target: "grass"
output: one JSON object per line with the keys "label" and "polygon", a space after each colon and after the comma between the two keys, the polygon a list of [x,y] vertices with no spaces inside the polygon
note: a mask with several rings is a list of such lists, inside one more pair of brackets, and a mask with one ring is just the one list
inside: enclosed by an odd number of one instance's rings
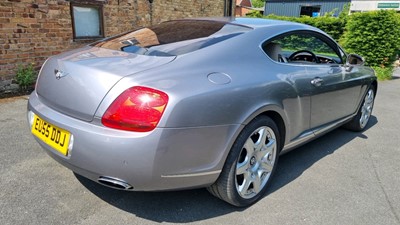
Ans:
{"label": "grass", "polygon": [[380,80],[388,80],[392,79],[392,77],[394,69],[393,67],[384,67],[386,68],[378,67],[372,67],[375,71],[376,75],[379,81]]}

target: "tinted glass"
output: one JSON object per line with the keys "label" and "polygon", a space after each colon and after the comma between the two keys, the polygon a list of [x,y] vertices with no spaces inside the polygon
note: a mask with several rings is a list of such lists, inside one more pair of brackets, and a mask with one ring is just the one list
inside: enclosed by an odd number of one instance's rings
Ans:
{"label": "tinted glass", "polygon": [[168,56],[180,55],[200,49],[217,43],[241,34],[252,29],[250,28],[223,22],[195,20],[182,20],[180,21],[172,21],[166,22],[147,28],[143,28],[109,39],[93,44],[93,46],[106,48],[145,55]]}

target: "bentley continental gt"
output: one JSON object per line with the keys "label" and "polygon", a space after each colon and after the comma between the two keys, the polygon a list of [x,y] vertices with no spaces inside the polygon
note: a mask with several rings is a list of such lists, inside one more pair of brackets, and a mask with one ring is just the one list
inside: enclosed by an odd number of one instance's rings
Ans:
{"label": "bentley continental gt", "polygon": [[35,91],[30,95],[27,114],[31,132],[36,140],[51,157],[76,173],[89,179],[112,188],[135,191],[163,191],[206,187],[215,196],[233,205],[241,207],[253,204],[265,195],[277,166],[279,156],[341,125],[355,131],[361,131],[366,127],[371,115],[377,90],[377,80],[372,69],[364,65],[364,60],[361,56],[346,53],[330,36],[318,29],[307,25],[276,20],[241,18],[231,19],[202,19],[167,20],[159,24],[134,30],[98,41],[92,44],[51,57],[42,66],[36,84]]}

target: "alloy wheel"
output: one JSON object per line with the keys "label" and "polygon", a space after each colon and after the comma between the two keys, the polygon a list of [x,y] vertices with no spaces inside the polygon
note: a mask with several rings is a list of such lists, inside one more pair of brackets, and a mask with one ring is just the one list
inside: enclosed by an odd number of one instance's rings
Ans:
{"label": "alloy wheel", "polygon": [[361,109],[361,114],[359,122],[360,122],[360,127],[363,128],[366,126],[369,120],[372,113],[373,106],[374,102],[374,92],[371,88],[367,93],[365,97],[364,102]]}
{"label": "alloy wheel", "polygon": [[241,150],[236,166],[236,189],[238,193],[242,198],[249,199],[255,196],[263,189],[270,177],[277,158],[277,143],[274,131],[269,127],[264,126],[257,129],[249,136]]}

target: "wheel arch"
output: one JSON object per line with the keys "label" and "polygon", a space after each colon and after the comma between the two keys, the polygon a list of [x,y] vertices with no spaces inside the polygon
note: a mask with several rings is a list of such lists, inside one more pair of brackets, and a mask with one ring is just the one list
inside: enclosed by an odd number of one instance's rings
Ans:
{"label": "wheel arch", "polygon": [[[287,121],[285,115],[284,117],[285,114],[282,108],[276,105],[271,105],[263,107],[262,108],[256,111],[252,114],[244,121],[244,125],[242,129],[244,129],[245,126],[258,117],[262,116],[266,116],[272,119],[276,124],[279,130],[280,142],[280,144],[279,149],[282,150],[286,142],[287,132],[288,131],[287,126]],[[239,133],[242,131],[238,132]]]}
{"label": "wheel arch", "polygon": [[375,87],[374,88],[374,95],[376,96],[378,88],[378,84],[377,80],[373,80],[371,83],[371,86]]}
{"label": "wheel arch", "polygon": [[[259,193],[255,193],[258,194],[247,199],[239,199],[240,194],[238,193],[237,186],[237,182],[235,188],[236,177],[235,173],[236,167],[236,161],[241,154],[243,147],[241,147],[250,136],[247,136],[257,130],[261,126],[267,125],[274,127],[273,130],[278,129],[279,140],[284,140],[286,135],[286,131],[284,117],[277,111],[269,109],[267,110],[255,113],[246,120],[241,129],[237,131],[237,135],[225,158],[224,163],[218,178],[211,186],[206,189],[215,196],[235,206],[244,206],[256,202],[264,195],[270,178],[269,177]],[[284,141],[278,141],[279,146],[275,151],[275,157],[273,167],[270,172],[270,176],[272,176],[276,168],[279,152],[282,148]]]}
{"label": "wheel arch", "polygon": [[280,114],[275,111],[266,111],[262,113],[258,116],[266,116],[270,118],[275,122],[277,126],[279,131],[280,141],[279,151],[281,151],[283,148],[285,142],[286,132],[285,122],[284,121]]}

